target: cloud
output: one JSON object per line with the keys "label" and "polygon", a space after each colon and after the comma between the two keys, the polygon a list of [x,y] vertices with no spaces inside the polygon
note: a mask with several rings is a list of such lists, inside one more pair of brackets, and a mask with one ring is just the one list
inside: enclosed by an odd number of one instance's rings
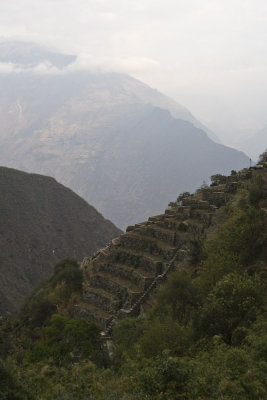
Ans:
{"label": "cloud", "polygon": [[154,70],[158,67],[158,62],[150,58],[142,57],[117,58],[115,57],[95,57],[86,53],[82,53],[77,56],[77,60],[65,69],[69,72],[76,70],[84,70],[97,69],[103,71],[111,71],[129,73],[137,73]]}
{"label": "cloud", "polygon": [[4,63],[0,62],[0,74],[5,74],[10,73],[17,72],[16,66],[14,64],[10,63]]}
{"label": "cloud", "polygon": [[[258,89],[260,79],[265,90],[265,69],[267,62],[267,0],[126,0],[10,0],[6,2],[0,0],[3,4],[0,15],[0,36],[30,40],[56,48],[68,53],[75,53],[79,56],[75,64],[69,67],[69,71],[75,68],[109,70],[113,69],[126,72],[171,95],[208,119],[218,118],[219,112],[214,113],[214,103],[223,95],[223,102],[227,102],[230,108],[238,107],[239,103],[244,105],[244,90],[241,86],[247,87],[247,103],[243,113],[239,113],[240,125],[249,111],[248,102],[251,101],[251,108],[260,108],[263,100],[262,95],[252,101],[253,85]],[[36,69],[36,73],[58,73],[50,65],[43,65]],[[15,69],[11,66],[1,66],[0,71],[6,68]],[[228,121],[223,128],[228,129]],[[262,119],[267,117],[262,114]]]}
{"label": "cloud", "polygon": [[36,65],[34,67],[30,66],[21,66],[17,64],[11,63],[6,63],[0,62],[0,74],[7,74],[14,73],[29,72],[33,73],[37,75],[53,74],[57,74],[66,73],[67,69],[63,71],[59,69],[50,63],[48,62],[43,62]]}

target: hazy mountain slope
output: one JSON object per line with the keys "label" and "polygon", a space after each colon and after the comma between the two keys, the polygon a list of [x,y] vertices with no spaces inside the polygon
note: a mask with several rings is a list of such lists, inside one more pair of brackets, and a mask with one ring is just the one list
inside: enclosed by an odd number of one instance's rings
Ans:
{"label": "hazy mountain slope", "polygon": [[79,260],[89,253],[91,254],[113,238],[120,234],[120,230],[115,227],[110,221],[106,220],[91,206],[69,189],[58,183],[53,178],[34,174],[29,174],[9,168],[0,167],[0,301],[0,312],[15,311],[29,290],[41,280],[48,277],[52,272],[56,262],[67,257],[73,257]]}
{"label": "hazy mountain slope", "polygon": [[[106,93],[111,89],[113,95],[115,95],[115,101],[122,100],[127,103],[130,102],[146,104],[148,103],[169,110],[174,117],[187,120],[191,122],[195,125],[204,129],[213,140],[220,143],[220,139],[211,131],[200,123],[187,109],[163,94],[139,81],[126,75],[120,74],[111,74],[111,79],[109,74],[101,74],[100,81],[105,82],[104,90]],[[77,57],[75,55],[63,54],[52,51],[43,46],[30,42],[9,41],[5,42],[0,42],[0,63],[10,63],[15,66],[17,71],[21,70],[30,69],[43,63],[60,69],[69,66],[75,62]],[[63,83],[61,78],[57,75],[56,79],[53,80],[53,84],[59,86],[66,96],[66,85],[73,88],[77,94],[80,89],[76,76],[72,82],[73,76],[63,78]],[[86,73],[85,75],[79,72],[79,79],[91,91],[95,91],[95,79],[98,74]],[[28,86],[23,85],[25,76],[22,75],[17,82],[18,86]],[[38,82],[42,87],[42,82],[35,75],[34,86]],[[50,98],[53,99],[53,87]],[[30,84],[30,88],[34,91],[34,87]],[[97,84],[99,87],[99,78]],[[39,94],[37,91],[37,98]]]}
{"label": "hazy mountain slope", "polygon": [[[158,109],[148,107],[140,120],[129,127],[124,127],[114,135],[107,150],[103,152],[99,162],[95,161],[95,170],[86,177],[88,183],[85,187],[92,188],[91,194],[83,192],[85,198],[89,196],[93,204],[98,204],[104,215],[111,217],[122,227],[148,218],[152,209],[154,213],[160,213],[168,203],[169,199],[175,199],[180,192],[186,190],[190,191],[215,172],[221,172],[225,173],[249,165],[247,157],[242,153],[215,143],[207,137],[205,133],[188,122],[173,119],[168,112]],[[82,189],[81,182],[86,172],[90,170],[90,162],[81,166],[71,184],[79,193]]]}
{"label": "hazy mountain slope", "polygon": [[[198,140],[199,130],[192,124],[187,125],[186,134],[184,129],[185,125],[181,120],[197,123],[188,111],[157,91],[126,75],[114,73],[73,72],[41,75],[29,70],[21,72],[0,75],[0,154],[3,165],[53,176],[61,182],[72,188],[123,229],[130,224],[159,212],[165,207],[170,198],[176,197],[179,192],[193,188],[207,178],[215,170],[224,173],[250,165],[245,156],[236,151],[215,145],[203,132]],[[171,152],[175,152],[175,163],[167,156],[161,157],[161,149],[168,144]],[[173,116],[154,107],[158,105],[161,109],[168,108]],[[198,150],[203,139],[203,152]],[[165,163],[158,168],[158,161]],[[176,124],[173,115],[180,120]],[[158,186],[163,187],[158,195]],[[170,132],[170,125],[176,133]],[[223,155],[222,161],[217,152]],[[193,152],[200,153],[192,157]]]}
{"label": "hazy mountain slope", "polygon": [[[16,88],[7,108],[6,98],[1,97],[2,143],[1,157],[4,165],[54,176],[60,181],[73,189],[123,229],[129,224],[145,219],[150,215],[158,213],[163,209],[170,198],[174,198],[179,192],[193,188],[207,178],[215,170],[222,173],[248,166],[245,156],[236,151],[216,144],[210,140],[204,132],[198,137],[200,131],[191,124],[176,120],[166,111],[138,102],[131,90],[123,89],[124,81],[128,82],[128,77],[115,74],[93,75],[76,73],[65,76],[46,76],[34,78],[26,74],[23,83],[18,75],[6,78],[5,85],[11,80]],[[165,150],[165,158],[161,157],[163,146],[169,146],[170,152],[175,153],[173,163]],[[204,150],[200,152],[199,142],[203,140]],[[222,160],[218,156],[217,151],[224,153]],[[159,163],[164,162],[164,175],[162,171],[162,164],[158,167]]]}
{"label": "hazy mountain slope", "polygon": [[267,125],[266,127],[256,133],[250,138],[244,142],[240,144],[240,148],[246,152],[253,160],[257,161],[260,154],[266,149],[267,149]]}

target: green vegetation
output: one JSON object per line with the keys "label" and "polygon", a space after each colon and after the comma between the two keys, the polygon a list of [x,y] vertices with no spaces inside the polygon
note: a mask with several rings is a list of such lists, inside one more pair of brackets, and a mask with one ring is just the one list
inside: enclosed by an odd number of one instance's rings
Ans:
{"label": "green vegetation", "polygon": [[52,278],[38,287],[27,301],[16,319],[6,317],[1,321],[0,338],[0,347],[3,360],[0,365],[3,376],[0,388],[4,394],[2,399],[31,399],[31,395],[38,400],[58,399],[133,400],[141,399],[152,400],[265,400],[267,396],[267,299],[266,295],[267,235],[267,174],[265,169],[252,174],[252,179],[244,181],[227,206],[221,207],[198,256],[199,261],[190,268],[174,272],[156,293],[153,298],[153,305],[145,317],[137,319],[127,318],[122,320],[113,328],[114,352],[112,359],[108,360],[98,327],[80,318],[73,319],[72,312],[75,302],[81,295],[81,274],[78,266],[73,260],[65,260],[57,265]]}
{"label": "green vegetation", "polygon": [[99,350],[99,335],[100,331],[98,327],[94,324],[89,323],[85,320],[81,318],[75,319],[71,319],[54,313],[49,321],[48,325],[43,328],[40,340],[35,343],[27,355],[27,360],[30,362],[36,362],[44,360],[52,360],[53,364],[59,366],[64,364],[65,365],[76,360],[80,361],[81,360],[89,357],[95,361],[97,358],[95,353]]}
{"label": "green vegetation", "polygon": [[216,186],[220,184],[225,184],[227,180],[227,176],[219,174],[216,174],[211,176],[211,186]]}

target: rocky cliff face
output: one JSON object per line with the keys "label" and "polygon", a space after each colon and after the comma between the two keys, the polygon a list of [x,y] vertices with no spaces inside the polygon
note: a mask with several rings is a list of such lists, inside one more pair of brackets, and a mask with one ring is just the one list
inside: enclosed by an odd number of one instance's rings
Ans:
{"label": "rocky cliff face", "polygon": [[0,167],[0,306],[0,313],[16,310],[27,293],[40,281],[50,276],[56,263],[63,258],[70,257],[80,260],[85,256],[94,252],[121,232],[110,221],[106,220],[92,207],[72,191],[57,182],[52,178],[34,174],[29,174],[16,170]]}

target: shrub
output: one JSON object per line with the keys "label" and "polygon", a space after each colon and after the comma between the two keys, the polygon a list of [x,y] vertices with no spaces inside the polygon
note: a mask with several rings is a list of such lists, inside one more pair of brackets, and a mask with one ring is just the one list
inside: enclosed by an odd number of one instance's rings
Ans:
{"label": "shrub", "polygon": [[63,260],[55,266],[54,273],[51,279],[50,280],[52,287],[54,287],[59,283],[64,282],[75,290],[80,290],[82,286],[82,281],[83,279],[82,272],[79,267],[78,263],[74,260],[70,259],[67,259]]}

